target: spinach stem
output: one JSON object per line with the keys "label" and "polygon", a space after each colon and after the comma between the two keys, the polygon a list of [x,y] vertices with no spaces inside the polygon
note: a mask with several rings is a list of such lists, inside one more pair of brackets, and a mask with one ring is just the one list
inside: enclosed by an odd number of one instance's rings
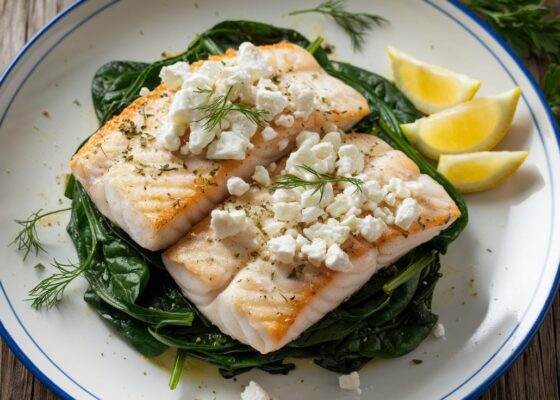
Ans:
{"label": "spinach stem", "polygon": [[384,285],[383,286],[383,291],[388,294],[390,294],[396,289],[410,279],[417,273],[421,271],[434,261],[435,257],[435,252],[430,252],[411,264],[395,277]]}
{"label": "spinach stem", "polygon": [[325,39],[321,36],[318,36],[313,42],[309,44],[309,45],[306,49],[310,54],[314,54],[320,47],[324,40]]}
{"label": "spinach stem", "polygon": [[176,355],[172,373],[170,377],[169,383],[169,387],[171,390],[175,390],[180,380],[186,356],[186,352],[182,349],[178,349]]}

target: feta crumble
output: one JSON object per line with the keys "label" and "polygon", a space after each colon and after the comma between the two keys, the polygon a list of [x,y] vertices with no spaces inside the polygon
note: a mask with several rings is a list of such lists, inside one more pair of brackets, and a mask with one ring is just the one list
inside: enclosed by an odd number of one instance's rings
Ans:
{"label": "feta crumble", "polygon": [[443,324],[441,323],[437,323],[433,329],[432,331],[433,335],[437,338],[445,338],[445,328]]}
{"label": "feta crumble", "polygon": [[270,252],[272,257],[276,260],[283,263],[291,263],[295,255],[297,242],[290,234],[285,234],[271,239],[267,242],[267,246]]}
{"label": "feta crumble", "polygon": [[261,166],[257,166],[254,173],[252,177],[252,179],[260,185],[265,187],[270,186],[271,182],[271,180],[268,171],[265,167]]}
{"label": "feta crumble", "polygon": [[219,210],[213,210],[211,214],[211,228],[216,238],[221,239],[235,235],[241,232],[245,229],[246,215],[243,210],[235,210],[231,211]]}
{"label": "feta crumble", "polygon": [[299,220],[301,212],[301,207],[299,203],[295,202],[278,202],[273,204],[273,210],[275,218],[281,221],[289,222],[293,221],[296,222]]}
{"label": "feta crumble", "polygon": [[150,90],[146,87],[142,87],[139,92],[139,95],[143,97],[148,95],[150,92]]}
{"label": "feta crumble", "polygon": [[260,385],[253,381],[250,381],[249,385],[245,387],[245,388],[241,394],[241,400],[271,400],[270,396],[264,390]]}
{"label": "feta crumble", "polygon": [[283,114],[279,116],[275,119],[276,126],[277,125],[282,126],[288,128],[292,127],[295,121],[294,116],[289,114]]}
{"label": "feta crumble", "polygon": [[238,177],[230,177],[227,181],[227,185],[228,191],[231,195],[240,196],[244,195],[249,189],[250,185],[243,180],[242,178]]}
{"label": "feta crumble", "polygon": [[181,142],[180,137],[185,134],[186,126],[181,124],[176,124],[166,123],[160,130],[158,136],[158,143],[164,147],[172,151],[178,150],[181,146]]}
{"label": "feta crumble", "polygon": [[235,131],[222,132],[218,140],[214,141],[208,146],[207,155],[207,159],[223,159],[244,160],[246,157],[246,150],[252,146],[249,140],[243,135]]}
{"label": "feta crumble", "polygon": [[357,371],[354,371],[349,374],[345,375],[340,375],[339,378],[339,386],[341,389],[348,390],[359,390],[360,386],[360,379],[359,375]]}
{"label": "feta crumble", "polygon": [[184,79],[190,72],[190,67],[188,63],[184,62],[178,62],[168,66],[163,67],[160,71],[159,75],[162,81],[169,89],[173,90],[177,90],[182,84]]}
{"label": "feta crumble", "polygon": [[265,141],[270,141],[277,137],[278,134],[272,127],[268,126],[264,128],[261,133],[262,136]]}
{"label": "feta crumble", "polygon": [[417,220],[419,216],[419,206],[417,202],[414,198],[406,198],[398,208],[395,218],[395,224],[401,228],[405,230],[409,229],[413,222]]}
{"label": "feta crumble", "polygon": [[318,267],[324,262],[326,255],[327,248],[326,243],[323,239],[316,238],[309,244],[302,246],[301,250],[302,254],[306,256],[309,262],[313,265]]}
{"label": "feta crumble", "polygon": [[329,269],[342,272],[346,272],[352,270],[354,267],[349,258],[348,254],[343,250],[342,250],[338,244],[333,244],[328,248],[325,259],[325,264]]}
{"label": "feta crumble", "polygon": [[287,139],[281,139],[278,143],[278,151],[284,151],[287,147],[289,143],[289,140]]}
{"label": "feta crumble", "polygon": [[388,226],[379,218],[376,218],[369,215],[361,219],[359,223],[360,227],[360,233],[364,238],[370,242],[373,242],[380,238],[382,234]]}

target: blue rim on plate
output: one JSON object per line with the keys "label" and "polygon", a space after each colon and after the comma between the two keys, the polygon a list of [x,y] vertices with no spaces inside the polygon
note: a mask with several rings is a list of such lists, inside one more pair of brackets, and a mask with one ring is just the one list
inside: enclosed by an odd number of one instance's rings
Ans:
{"label": "blue rim on plate", "polygon": [[[560,266],[559,264],[551,289],[541,310],[533,325],[521,342],[493,373],[468,394],[465,398],[472,399],[477,397],[505,373],[523,352],[536,334],[550,308],[560,284]],[[546,111],[548,120],[553,127],[557,144],[560,150],[560,128],[539,86],[522,61],[499,35],[477,15],[458,0],[448,0],[448,2],[484,30],[506,51],[522,72],[532,87]],[[63,399],[73,399],[73,397],[60,387],[37,367],[18,345],[6,329],[0,319],[0,335],[8,346],[24,365],[28,369],[44,384],[58,396]],[[55,25],[88,0],[77,0],[76,2],[64,10],[50,21],[31,38],[19,52],[0,77],[0,89],[18,63],[31,47],[46,33]],[[442,400],[448,398],[470,381],[483,369],[488,365],[510,340],[519,325],[518,323],[513,331],[498,349],[483,365],[461,384],[442,398]],[[71,33],[93,17],[120,0],[115,0],[96,10],[63,35],[51,48],[51,50],[55,47]],[[448,12],[431,0],[422,0],[457,23],[480,42],[485,44],[475,33]],[[100,399],[82,386],[63,371],[34,342],[37,347],[57,369],[92,398]],[[15,97],[27,78],[42,60],[46,53],[33,67],[16,91]],[[14,314],[27,335],[33,340],[25,328],[12,308]],[[0,287],[5,297],[9,301],[0,281]],[[499,61],[498,57],[490,50],[495,58]],[[7,106],[6,113],[12,102]],[[4,114],[0,121],[4,118]]]}

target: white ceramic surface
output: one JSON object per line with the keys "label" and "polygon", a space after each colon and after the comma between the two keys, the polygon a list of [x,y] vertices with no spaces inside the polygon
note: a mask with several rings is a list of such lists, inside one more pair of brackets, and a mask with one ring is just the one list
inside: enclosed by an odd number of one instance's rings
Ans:
{"label": "white ceramic surface", "polygon": [[[534,84],[513,56],[496,38],[454,2],[410,0],[389,1],[353,0],[350,8],[380,14],[391,23],[370,33],[363,53],[352,53],[347,36],[335,24],[319,15],[287,17],[288,11],[314,5],[319,1],[286,0],[282,1],[221,0],[201,1],[98,0],[78,3],[35,37],[0,80],[0,295],[0,332],[26,365],[63,398],[94,399],[236,399],[243,384],[254,378],[278,399],[355,399],[358,394],[338,389],[337,375],[305,362],[297,362],[298,368],[287,376],[273,376],[256,371],[240,375],[236,381],[222,379],[213,366],[188,361],[179,387],[174,393],[166,389],[169,371],[139,355],[114,334],[83,302],[84,281],[72,284],[58,309],[36,312],[24,301],[27,291],[50,271],[40,272],[32,267],[38,260],[31,256],[24,264],[15,249],[7,246],[19,228],[11,221],[38,208],[55,209],[68,202],[63,197],[64,174],[68,173],[68,160],[79,143],[98,127],[90,99],[90,81],[96,69],[110,59],[156,61],[163,50],[182,51],[196,34],[227,18],[260,20],[300,30],[311,39],[320,33],[336,46],[335,57],[384,74],[389,68],[383,46],[390,44],[417,57],[480,78],[483,84],[480,94],[494,94],[519,85],[523,92],[512,130],[498,148],[531,152],[520,172],[496,190],[467,197],[471,222],[443,259],[443,277],[436,289],[434,308],[447,329],[446,341],[429,337],[416,351],[399,359],[371,363],[361,371],[363,399],[425,399],[473,397],[508,367],[527,343],[542,318],[557,283],[560,243],[559,184],[560,166],[558,144],[554,124]],[[64,230],[67,215],[50,219],[52,227],[41,227],[40,232],[50,255],[39,260],[77,258]],[[423,359],[422,365],[411,365],[411,359]]]}

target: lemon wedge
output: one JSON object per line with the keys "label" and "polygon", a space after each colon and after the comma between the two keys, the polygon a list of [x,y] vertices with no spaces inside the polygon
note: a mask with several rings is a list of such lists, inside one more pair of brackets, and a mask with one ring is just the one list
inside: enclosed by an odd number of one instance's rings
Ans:
{"label": "lemon wedge", "polygon": [[441,67],[421,62],[388,45],[386,50],[389,56],[396,85],[411,101],[418,110],[425,114],[431,114],[457,105],[473,98],[480,86],[480,82],[465,75],[450,71]]}
{"label": "lemon wedge", "polygon": [[509,177],[519,168],[529,154],[525,151],[508,151],[490,152],[486,151],[473,153],[456,155],[442,155],[439,160],[437,170],[462,192],[467,193],[483,191],[495,187]]}
{"label": "lemon wedge", "polygon": [[401,125],[402,130],[411,143],[415,145],[421,153],[430,158],[437,160],[441,154],[458,154],[470,152],[489,150],[499,143],[507,132],[511,124],[521,91],[518,87],[509,91],[496,96],[475,99],[452,108],[417,120],[413,123]]}

